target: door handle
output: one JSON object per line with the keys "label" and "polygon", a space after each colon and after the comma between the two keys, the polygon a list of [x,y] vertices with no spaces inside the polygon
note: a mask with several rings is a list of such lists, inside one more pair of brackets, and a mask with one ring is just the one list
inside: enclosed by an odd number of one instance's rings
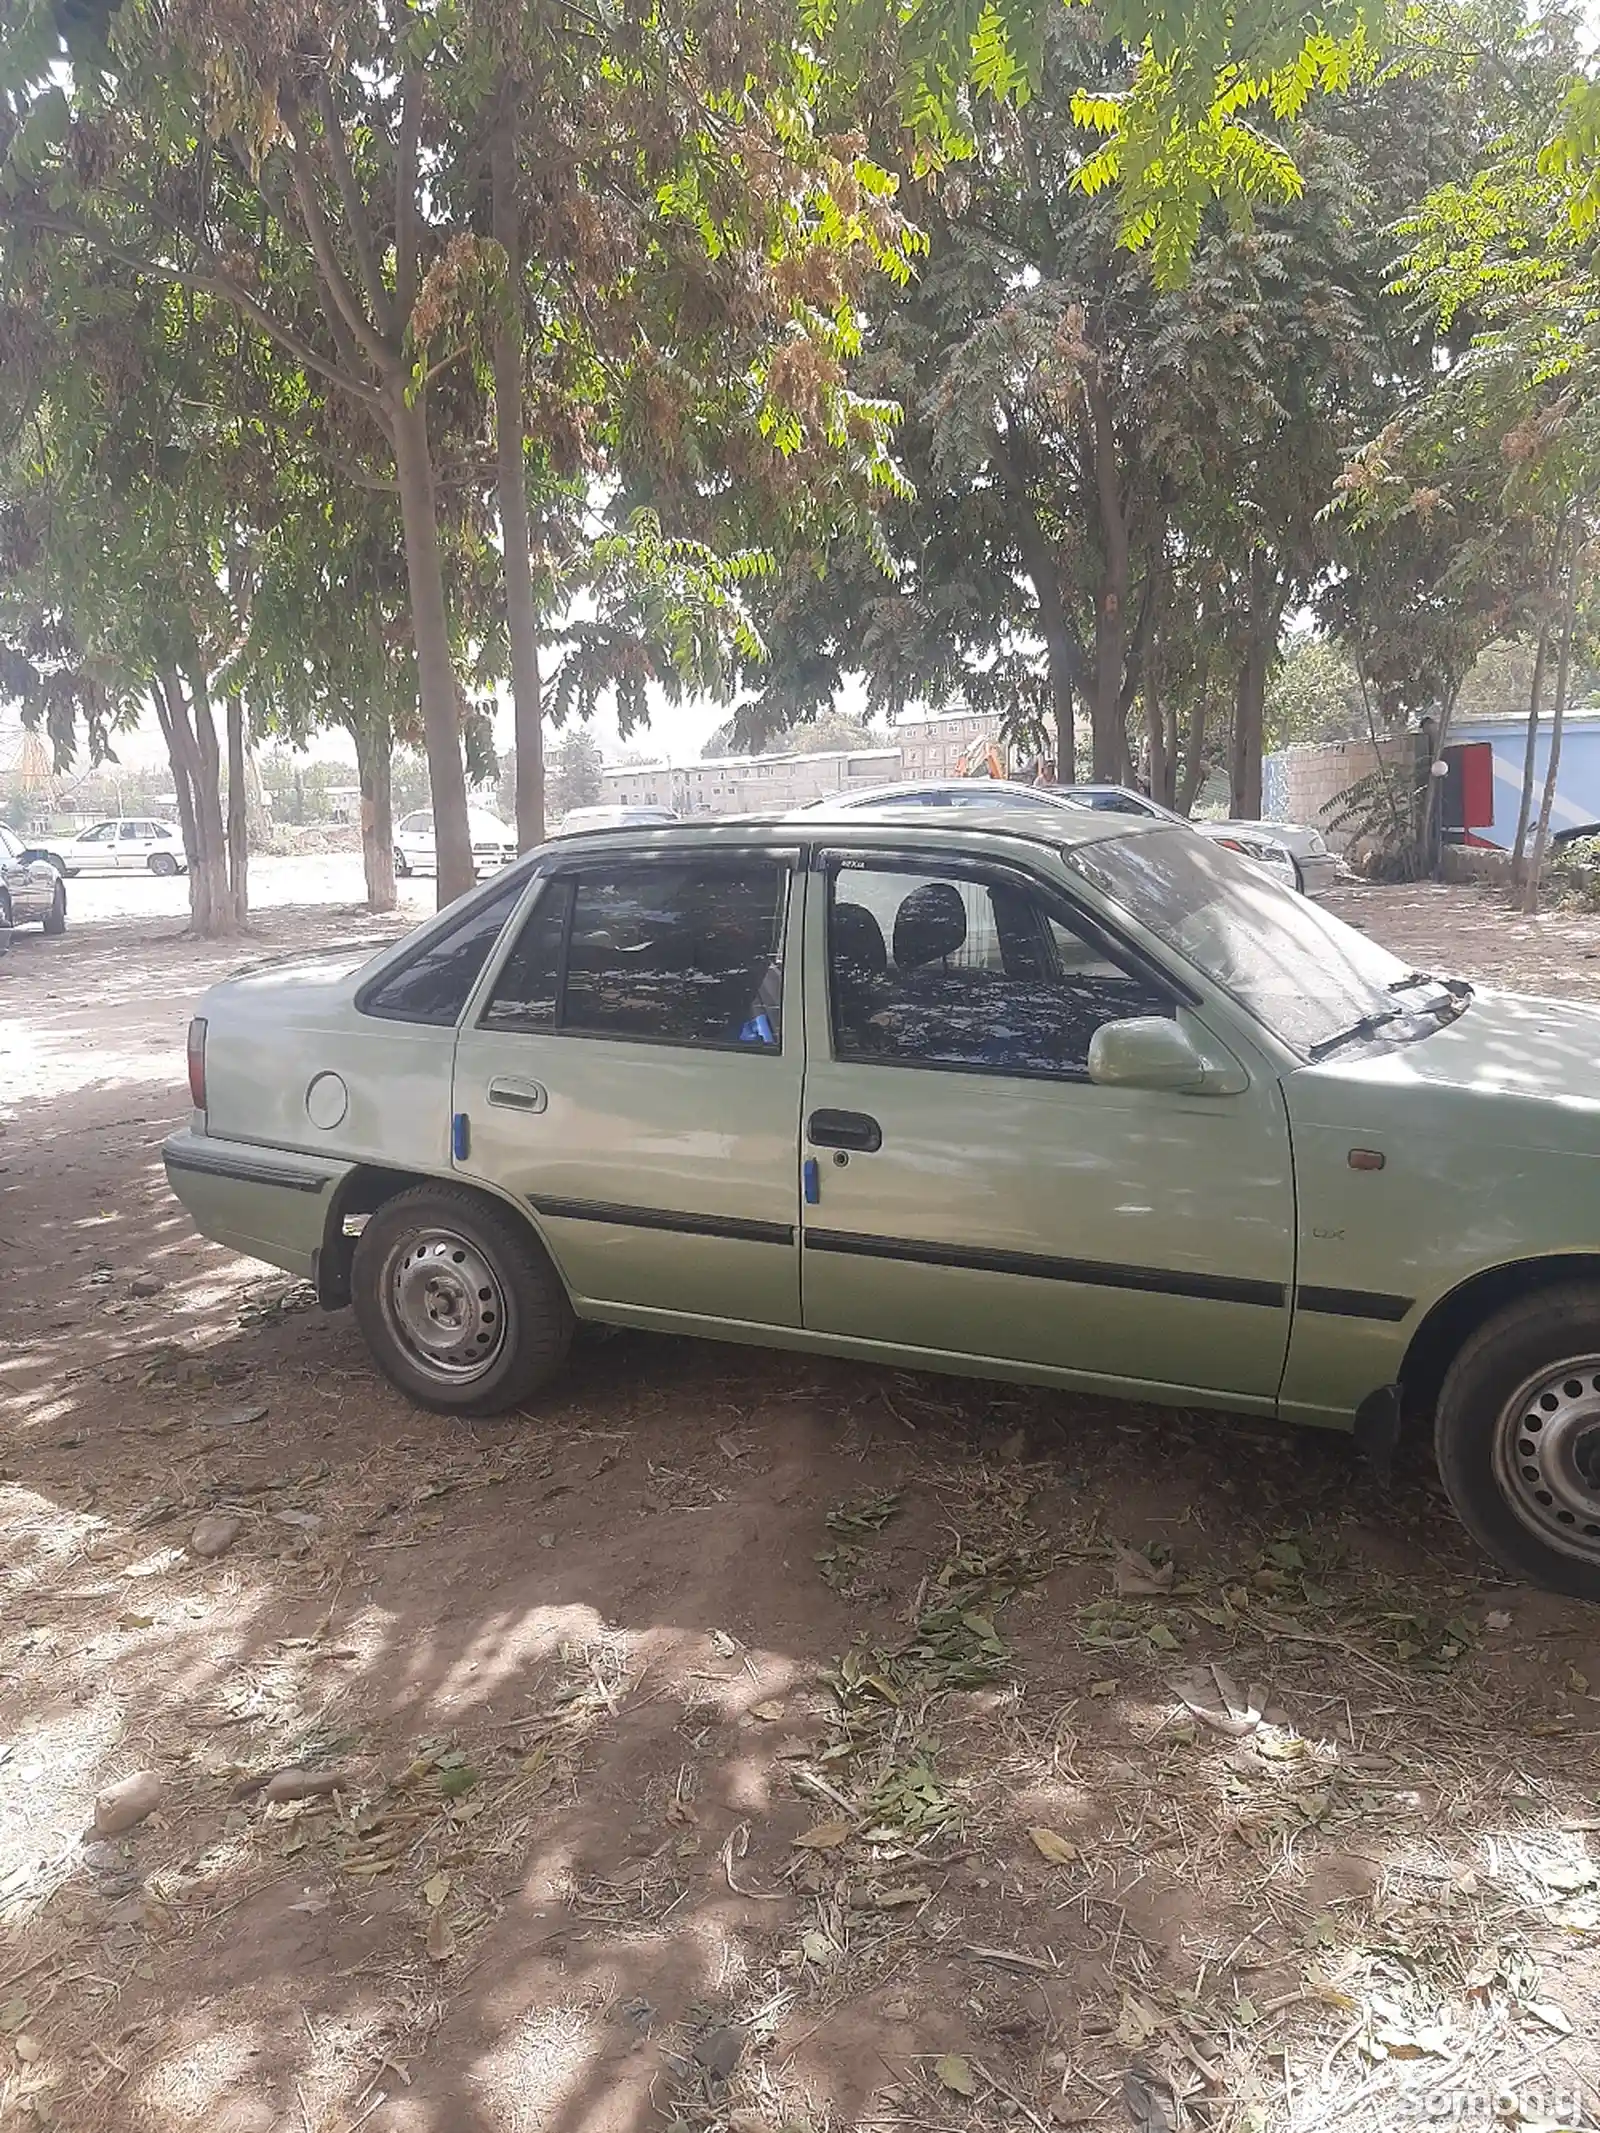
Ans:
{"label": "door handle", "polygon": [[531,1113],[543,1113],[547,1106],[547,1091],[540,1083],[508,1077],[498,1077],[488,1082],[487,1099],[490,1105]]}
{"label": "door handle", "polygon": [[811,1114],[807,1129],[809,1139],[815,1145],[865,1152],[875,1152],[882,1147],[882,1133],[878,1122],[866,1113],[821,1109]]}

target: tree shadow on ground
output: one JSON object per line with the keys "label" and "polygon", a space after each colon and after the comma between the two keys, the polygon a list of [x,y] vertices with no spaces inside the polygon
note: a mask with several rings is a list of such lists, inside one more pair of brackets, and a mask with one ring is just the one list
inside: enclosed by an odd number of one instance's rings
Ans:
{"label": "tree shadow on ground", "polygon": [[[34,1255],[0,1367],[0,2124],[219,2133],[632,2133],[647,2126],[1064,2127],[1129,2122],[1124,2075],[1171,2085],[1193,2125],[1259,2132],[1422,2123],[1431,2098],[1512,2088],[1527,2100],[1594,2079],[1600,1884],[1590,1856],[1600,1637],[1588,1612],[1492,1579],[1442,1508],[1420,1456],[1389,1491],[1362,1475],[1345,1444],[1252,1425],[639,1337],[585,1341],[559,1390],[531,1416],[468,1429],[419,1415],[373,1375],[349,1321],[188,1234],[158,1169],[172,1081],[150,1076],[16,1102],[7,1134],[0,1233]],[[163,1779],[158,1813],[120,1839],[84,1841],[97,1790],[137,1768]],[[272,1803],[263,1781],[291,1766],[339,1776],[336,1793]],[[240,1520],[232,1547],[202,1562],[187,1544],[204,1514]],[[182,1017],[127,985],[128,1040]]]}

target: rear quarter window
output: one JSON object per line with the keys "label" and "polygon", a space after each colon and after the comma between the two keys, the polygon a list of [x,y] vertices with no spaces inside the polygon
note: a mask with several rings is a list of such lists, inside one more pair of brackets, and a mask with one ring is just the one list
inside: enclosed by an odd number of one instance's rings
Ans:
{"label": "rear quarter window", "polygon": [[357,1010],[376,1017],[445,1028],[456,1023],[513,909],[521,899],[527,885],[525,875],[498,882],[492,890],[462,911],[453,922],[421,939],[397,967],[393,966],[357,995]]}

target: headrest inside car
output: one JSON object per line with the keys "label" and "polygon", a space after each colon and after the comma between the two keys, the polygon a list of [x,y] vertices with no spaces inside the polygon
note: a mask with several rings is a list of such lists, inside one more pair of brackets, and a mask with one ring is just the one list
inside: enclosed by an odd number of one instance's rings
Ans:
{"label": "headrest inside car", "polygon": [[958,952],[967,940],[967,919],[965,905],[959,890],[949,882],[925,883],[911,892],[900,905],[894,928],[894,961],[901,970],[917,969]]}

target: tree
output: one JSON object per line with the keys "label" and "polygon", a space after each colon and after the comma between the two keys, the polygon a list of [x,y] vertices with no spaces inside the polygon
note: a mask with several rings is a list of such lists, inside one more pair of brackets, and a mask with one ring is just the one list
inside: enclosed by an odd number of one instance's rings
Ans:
{"label": "tree", "polygon": [[1268,687],[1265,702],[1265,745],[1269,751],[1304,743],[1344,739],[1361,732],[1363,723],[1360,681],[1347,650],[1337,642],[1304,630],[1291,634],[1283,650],[1280,666]]}
{"label": "tree", "polygon": [[[1600,292],[1589,234],[1597,195],[1592,140],[1583,129],[1600,102],[1566,82],[1572,26],[1562,17],[1550,17],[1534,64],[1524,71],[1511,117],[1468,179],[1437,185],[1410,220],[1406,280],[1456,341],[1456,358],[1352,465],[1345,484],[1364,512],[1417,547],[1420,527],[1449,522],[1457,546],[1456,591],[1467,566],[1477,575],[1492,627],[1479,630],[1473,656],[1494,636],[1527,635],[1536,643],[1529,681],[1529,726],[1517,839],[1518,864],[1534,814],[1535,744],[1543,688],[1553,658],[1556,674],[1548,769],[1525,871],[1525,908],[1537,907],[1574,658],[1581,657],[1600,491]],[[1433,639],[1459,640],[1466,601],[1433,618]],[[1456,686],[1472,662],[1456,658]]]}
{"label": "tree", "polygon": [[552,815],[558,819],[574,808],[599,803],[603,796],[602,772],[604,760],[598,743],[587,729],[578,727],[563,733],[549,753],[549,796]]}
{"label": "tree", "polygon": [[[441,500],[457,483],[486,488],[482,414],[491,342],[500,358],[502,537],[520,543],[518,468],[527,464],[515,376],[527,292],[516,273],[524,231],[516,184],[542,183],[564,239],[541,262],[545,372],[527,404],[544,470],[568,496],[584,495],[591,471],[581,442],[598,376],[614,393],[606,413],[628,477],[662,474],[678,410],[655,341],[716,348],[723,410],[781,490],[824,471],[831,488],[884,478],[887,412],[862,409],[825,376],[850,325],[851,285],[879,267],[903,268],[909,235],[892,204],[893,182],[814,127],[808,62],[774,15],[768,38],[700,36],[698,21],[519,19],[467,0],[422,19],[359,0],[332,22],[307,1],[248,20],[210,0],[133,13],[53,12],[42,2],[12,9],[0,55],[11,90],[0,211],[15,243],[45,252],[58,278],[107,262],[234,312],[330,389],[337,414],[329,450],[361,480],[393,479],[403,533],[420,713],[429,758],[442,900],[471,884],[460,712],[441,538]],[[552,123],[530,173],[495,134],[503,243],[476,228],[484,81],[505,70],[535,81]],[[518,555],[506,626],[521,696],[538,687],[527,660],[531,555]],[[526,778],[537,762],[538,731],[523,732]]]}
{"label": "tree", "polygon": [[[740,726],[769,732],[834,699],[845,673],[861,670],[875,710],[919,699],[971,702],[1030,737],[1048,728],[1062,776],[1074,774],[1079,708],[1088,714],[1091,775],[1121,780],[1132,768],[1131,719],[1143,709],[1143,754],[1164,787],[1197,779],[1210,734],[1235,736],[1236,808],[1258,811],[1261,710],[1284,612],[1311,590],[1330,543],[1320,517],[1347,446],[1365,433],[1391,320],[1381,294],[1381,234],[1366,207],[1366,163],[1406,118],[1399,89],[1343,137],[1324,131],[1302,143],[1306,198],[1248,231],[1205,230],[1183,290],[1163,292],[1119,241],[1114,207],[1083,192],[1070,115],[1087,71],[1125,80],[1073,17],[1048,30],[1038,92],[1017,116],[995,119],[974,167],[948,179],[928,213],[931,261],[914,288],[876,319],[858,371],[863,387],[906,407],[902,449],[917,495],[888,515],[884,557],[831,558],[823,580],[799,563],[784,572],[761,619],[775,655]],[[1192,763],[1171,732],[1178,717],[1197,738]],[[1234,700],[1224,720],[1213,715],[1222,690]],[[1191,687],[1206,708],[1187,718]]]}

